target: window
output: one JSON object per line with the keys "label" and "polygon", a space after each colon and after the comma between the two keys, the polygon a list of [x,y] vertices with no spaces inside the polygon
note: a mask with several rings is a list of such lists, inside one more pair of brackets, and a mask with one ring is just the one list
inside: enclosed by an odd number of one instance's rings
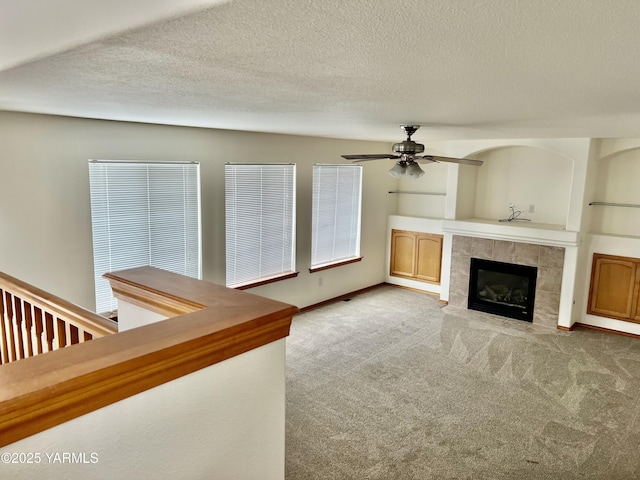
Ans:
{"label": "window", "polygon": [[226,286],[238,288],[251,286],[296,275],[295,268],[295,164],[249,164],[227,163],[225,167],[226,231]]}
{"label": "window", "polygon": [[200,196],[199,163],[152,163],[91,160],[89,164],[91,205],[96,295],[96,311],[103,313],[114,311],[118,306],[112,295],[109,282],[101,276],[107,272],[148,265],[197,278],[201,278],[200,227]]}
{"label": "window", "polygon": [[313,168],[312,231],[312,248],[311,271],[313,271],[335,265],[360,260],[361,195],[362,183],[362,166],[356,165],[315,164]]}

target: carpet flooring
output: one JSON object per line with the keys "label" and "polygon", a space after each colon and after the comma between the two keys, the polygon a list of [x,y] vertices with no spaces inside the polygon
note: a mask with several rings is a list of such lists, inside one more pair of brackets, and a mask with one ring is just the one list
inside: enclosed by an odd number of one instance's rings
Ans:
{"label": "carpet flooring", "polygon": [[640,339],[585,329],[569,332],[453,307],[442,307],[434,296],[386,285],[356,296],[296,315],[287,341],[286,480],[375,479],[640,479]]}

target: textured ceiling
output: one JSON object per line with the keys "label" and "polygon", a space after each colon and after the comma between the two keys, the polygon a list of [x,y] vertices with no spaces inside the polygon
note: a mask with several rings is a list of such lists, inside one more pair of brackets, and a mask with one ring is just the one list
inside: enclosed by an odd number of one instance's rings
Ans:
{"label": "textured ceiling", "polygon": [[[141,15],[149,0],[127,0],[135,16],[123,9],[121,23],[99,11],[88,20],[96,32],[65,31],[65,22],[78,21],[75,14],[91,15],[84,0],[63,0],[68,15],[48,15],[51,25],[22,11],[19,20],[24,38],[32,30],[57,28],[54,39],[22,53],[23,57],[0,63],[0,109],[130,121],[391,141],[401,138],[400,123],[422,123],[417,140],[560,137],[640,137],[640,3],[636,0],[263,0],[183,1],[150,16]],[[24,2],[0,0],[5,12]],[[81,12],[70,7],[85,4]]]}

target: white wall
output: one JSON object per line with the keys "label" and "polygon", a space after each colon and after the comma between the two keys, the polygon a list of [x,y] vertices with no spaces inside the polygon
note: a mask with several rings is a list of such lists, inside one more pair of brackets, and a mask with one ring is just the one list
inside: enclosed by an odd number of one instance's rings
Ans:
{"label": "white wall", "polygon": [[[478,167],[463,165],[458,166],[458,181],[456,187],[456,194],[451,199],[453,206],[452,211],[453,215],[448,215],[447,218],[455,218],[459,219],[470,218],[474,218],[477,216],[475,203],[478,189],[478,178],[479,170],[484,167],[484,163],[482,166]],[[476,157],[480,160],[482,158]]]}
{"label": "white wall", "polygon": [[[597,170],[595,174],[597,179],[595,191],[591,201],[607,202],[640,205],[640,148],[634,148],[612,154],[598,160]],[[640,237],[640,208],[597,206],[591,206],[592,214],[592,220],[591,227],[592,231],[609,234]]]}
{"label": "white wall", "polygon": [[[447,186],[447,180],[449,172],[449,164],[443,163],[422,163],[421,167],[426,173],[418,179],[409,179],[403,178],[399,179],[397,191],[410,193],[391,194],[397,196],[397,214],[408,217],[435,218],[443,218],[445,213]],[[447,156],[444,152],[427,149],[426,154]],[[394,165],[390,162],[389,168]]]}
{"label": "white wall", "polygon": [[[281,339],[103,408],[4,447],[3,452],[35,452],[41,454],[41,462],[37,464],[4,464],[0,467],[1,477],[25,480],[64,479],[214,479],[237,480],[283,480],[285,447],[285,339]],[[48,454],[65,453],[84,454],[87,463],[50,463]]]}
{"label": "white wall", "polygon": [[90,309],[94,308],[93,268],[87,159],[155,160],[160,161],[185,160],[201,162],[202,205],[203,279],[221,284],[225,283],[224,163],[228,161],[277,163],[292,162],[297,163],[297,265],[300,275],[296,278],[253,289],[252,292],[303,307],[384,281],[385,236],[387,215],[395,212],[397,199],[386,192],[396,189],[397,181],[387,174],[390,162],[367,162],[364,167],[363,184],[362,251],[364,259],[357,263],[309,275],[311,236],[311,183],[313,163],[345,163],[339,155],[347,153],[377,153],[390,149],[387,143],[354,141],[105,121],[9,112],[0,112],[0,232],[0,270]]}
{"label": "white wall", "polygon": [[[475,156],[478,160],[483,160],[484,164],[477,169],[477,184],[473,203],[474,207],[473,217],[494,219],[507,218],[510,212],[508,205],[513,202],[516,209],[522,212],[522,218],[528,218],[535,222],[560,225],[565,225],[567,221],[572,181],[573,161],[557,153],[542,149],[520,146],[514,146],[487,150]],[[529,205],[535,205],[535,213],[529,212]]]}
{"label": "white wall", "polygon": [[154,323],[168,318],[166,316],[123,300],[118,298],[117,302],[118,318],[118,332],[122,332]]}

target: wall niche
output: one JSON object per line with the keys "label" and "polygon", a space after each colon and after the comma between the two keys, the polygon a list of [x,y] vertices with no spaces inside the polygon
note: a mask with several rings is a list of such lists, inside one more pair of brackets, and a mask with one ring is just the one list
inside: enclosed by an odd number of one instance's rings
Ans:
{"label": "wall niche", "polygon": [[[444,218],[446,202],[448,170],[449,163],[422,163],[421,167],[426,173],[418,179],[410,179],[402,178],[398,180],[398,192],[404,192],[397,194],[397,215],[421,218]],[[451,156],[443,152],[427,149],[426,154],[446,156]],[[393,166],[392,162],[388,162],[389,167]]]}
{"label": "wall niche", "polygon": [[[634,148],[613,154],[598,160],[596,175],[597,180],[593,200],[597,202],[612,203],[631,205],[640,205],[640,190],[637,185],[640,178],[640,148]],[[640,207],[605,206],[595,205],[590,207],[592,216],[591,232],[613,235],[640,237]]]}
{"label": "wall niche", "polygon": [[[469,219],[473,218],[496,220],[508,217],[510,213],[509,204],[513,203],[516,209],[521,211],[521,217],[530,219],[533,223],[566,226],[568,216],[573,174],[573,160],[557,152],[529,146],[504,146],[483,151],[468,157],[485,161],[481,167],[460,166],[456,214],[456,219]],[[529,211],[532,204],[534,211]]]}

